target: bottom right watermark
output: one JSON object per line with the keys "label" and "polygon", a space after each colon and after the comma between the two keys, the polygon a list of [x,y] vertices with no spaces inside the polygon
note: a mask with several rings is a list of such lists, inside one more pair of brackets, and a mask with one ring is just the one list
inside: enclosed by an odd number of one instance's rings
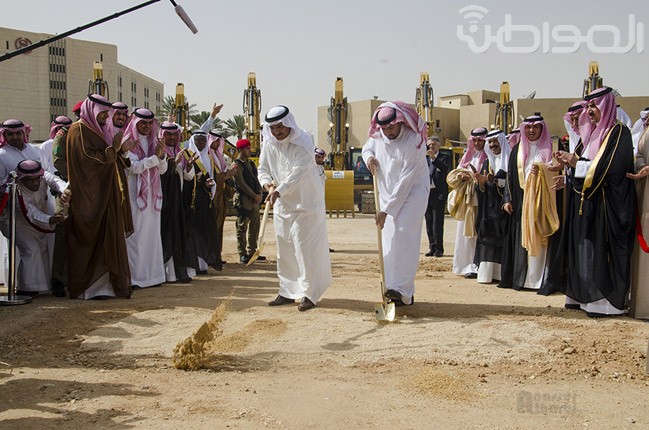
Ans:
{"label": "bottom right watermark", "polygon": [[523,414],[568,414],[576,412],[576,393],[571,393],[567,392],[561,393],[535,393],[527,391],[520,391],[517,395],[516,408],[517,412]]}

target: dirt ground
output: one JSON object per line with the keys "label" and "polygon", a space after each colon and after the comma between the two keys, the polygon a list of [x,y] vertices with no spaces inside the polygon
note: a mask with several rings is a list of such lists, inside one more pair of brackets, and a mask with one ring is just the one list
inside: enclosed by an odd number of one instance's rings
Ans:
{"label": "dirt ground", "polygon": [[[321,429],[547,429],[649,429],[649,377],[645,373],[649,327],[646,322],[623,317],[591,320],[579,311],[564,310],[562,296],[543,297],[532,293],[497,289],[496,285],[480,285],[450,273],[455,223],[446,218],[446,256],[439,259],[423,257],[427,242],[423,239],[414,306],[399,309],[394,323],[378,324],[372,310],[380,298],[376,235],[371,215],[328,219],[334,282],[315,309],[302,313],[294,306],[270,307],[265,304],[277,294],[272,222],[266,232],[268,262],[258,262],[248,269],[237,263],[234,218],[226,219],[225,270],[197,278],[190,284],[176,284],[136,291],[130,300],[83,301],[39,297],[31,304],[0,308],[0,429],[116,428],[195,429]],[[200,370],[188,371],[173,368],[174,348],[212,318],[215,339],[207,345]]]}

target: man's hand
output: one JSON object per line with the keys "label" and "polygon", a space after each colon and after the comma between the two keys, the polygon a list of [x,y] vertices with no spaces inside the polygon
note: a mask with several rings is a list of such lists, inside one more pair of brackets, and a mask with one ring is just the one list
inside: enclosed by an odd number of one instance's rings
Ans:
{"label": "man's hand", "polygon": [[211,113],[211,117],[214,118],[218,115],[221,110],[223,106],[223,104],[216,105],[218,104],[214,103]]}
{"label": "man's hand", "polygon": [[387,217],[387,213],[380,211],[379,212],[375,214],[375,224],[381,228],[382,230],[384,227],[384,225]]}
{"label": "man's hand", "polygon": [[112,145],[116,152],[120,152],[122,145],[123,131],[119,131],[113,138]]}
{"label": "man's hand", "polygon": [[367,163],[366,163],[368,168],[372,174],[373,175],[375,175],[380,166],[378,161],[374,156],[370,156],[368,159]]}
{"label": "man's hand", "polygon": [[647,166],[644,166],[635,173],[635,174],[631,173],[627,173],[626,176],[631,179],[637,180],[649,176],[649,165],[645,165]]}
{"label": "man's hand", "polygon": [[557,175],[559,176],[554,176],[553,180],[553,184],[551,188],[555,190],[560,190],[565,188],[566,186],[565,180],[565,176],[561,175]]}
{"label": "man's hand", "polygon": [[576,155],[568,152],[559,150],[554,153],[554,157],[557,161],[563,165],[568,165],[572,167],[573,168],[575,168],[577,163],[578,159]]}
{"label": "man's hand", "polygon": [[60,195],[61,204],[62,203],[65,205],[69,205],[69,202],[70,204],[72,194],[70,189],[68,188],[66,188]]}
{"label": "man's hand", "polygon": [[538,175],[540,168],[538,164],[534,163],[531,167],[530,173],[534,175]]}
{"label": "man's hand", "polygon": [[235,163],[235,164],[231,166],[231,169],[226,171],[226,179],[228,179],[236,175],[236,174],[238,170],[238,164]]}
{"label": "man's hand", "polygon": [[67,217],[65,216],[61,213],[57,213],[49,218],[49,224],[51,225],[55,225],[57,224],[65,221]]}
{"label": "man's hand", "polygon": [[121,144],[121,146],[120,150],[122,154],[125,154],[135,147],[138,143],[139,145],[139,140],[136,140],[128,139]]}
{"label": "man's hand", "polygon": [[272,208],[274,205],[278,198],[281,198],[280,193],[277,192],[274,187],[271,187],[271,191],[269,191],[269,193],[265,201],[265,202],[270,204]]}
{"label": "man's hand", "polygon": [[161,160],[163,160],[164,159],[166,155],[163,144],[160,142],[159,141],[155,148],[155,155]]}
{"label": "man's hand", "polygon": [[513,207],[511,203],[512,202],[508,202],[504,204],[502,208],[503,211],[511,215],[513,212]]}
{"label": "man's hand", "polygon": [[487,180],[487,177],[488,176],[477,173],[475,173],[474,176],[475,181],[480,185],[484,186],[486,184]]}

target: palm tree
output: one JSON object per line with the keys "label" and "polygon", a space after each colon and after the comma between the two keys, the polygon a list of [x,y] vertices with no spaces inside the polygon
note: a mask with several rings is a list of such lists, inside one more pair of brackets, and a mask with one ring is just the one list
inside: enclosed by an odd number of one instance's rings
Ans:
{"label": "palm tree", "polygon": [[237,136],[237,139],[243,139],[243,134],[245,130],[245,120],[243,115],[235,115],[231,118],[223,122],[224,128],[225,133],[229,136]]}
{"label": "palm tree", "polygon": [[[170,114],[174,113],[175,109],[175,97],[169,95],[164,98],[160,110],[156,112],[156,116],[160,121],[164,121],[168,120]],[[196,104],[189,104],[186,95],[184,99],[185,104],[188,105],[188,114],[191,120],[192,115],[196,115],[198,112],[196,109]]]}

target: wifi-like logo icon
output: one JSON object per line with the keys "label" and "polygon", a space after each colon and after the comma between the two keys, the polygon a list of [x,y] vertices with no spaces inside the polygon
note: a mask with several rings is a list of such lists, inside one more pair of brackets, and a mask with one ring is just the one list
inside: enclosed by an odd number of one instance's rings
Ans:
{"label": "wifi-like logo icon", "polygon": [[462,16],[470,24],[469,29],[469,33],[475,33],[478,29],[478,24],[481,19],[487,14],[488,14],[489,10],[481,6],[477,5],[470,5],[462,8],[458,11]]}

